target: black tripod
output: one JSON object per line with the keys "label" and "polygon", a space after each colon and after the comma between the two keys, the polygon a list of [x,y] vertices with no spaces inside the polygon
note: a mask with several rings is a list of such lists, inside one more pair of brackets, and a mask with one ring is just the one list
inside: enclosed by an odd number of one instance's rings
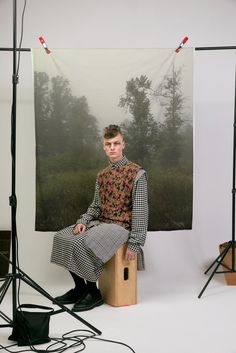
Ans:
{"label": "black tripod", "polygon": [[[235,195],[236,191],[235,186],[235,178],[236,156],[236,68],[235,70],[235,82],[234,113],[234,122],[233,127],[234,125],[233,134],[233,169],[232,192],[232,236],[231,240],[227,242],[225,247],[220,253],[220,254],[209,267],[205,272],[206,275],[214,266],[214,268],[209,278],[197,298],[201,298],[201,297],[211,280],[215,274],[232,273],[236,273],[235,262],[235,245],[236,247],[235,238]],[[236,49],[236,47],[215,47],[211,48],[195,48],[195,50],[211,50],[232,49]],[[231,263],[231,267],[227,266],[224,262],[225,257],[229,253],[232,248]],[[221,271],[217,271],[220,265],[226,270]]]}
{"label": "black tripod", "polygon": [[17,266],[17,231],[16,220],[17,200],[15,188],[16,176],[16,123],[17,89],[18,80],[17,63],[17,51],[21,49],[16,48],[17,32],[17,1],[13,0],[13,49],[9,49],[13,51],[13,66],[12,85],[13,89],[12,94],[11,129],[11,144],[12,166],[12,180],[11,189],[12,193],[10,197],[11,217],[11,239],[12,261],[9,261],[4,255],[0,253],[12,266],[12,273],[7,274],[5,279],[1,280],[3,283],[0,288],[0,305],[10,285],[12,285],[12,320],[0,310],[0,317],[7,323],[0,326],[1,327],[13,327],[16,321],[17,301],[17,281],[21,280],[60,307],[60,309],[52,313],[55,314],[65,311],[100,335],[102,331],[100,331],[76,314],[63,305],[54,300],[49,294]]}

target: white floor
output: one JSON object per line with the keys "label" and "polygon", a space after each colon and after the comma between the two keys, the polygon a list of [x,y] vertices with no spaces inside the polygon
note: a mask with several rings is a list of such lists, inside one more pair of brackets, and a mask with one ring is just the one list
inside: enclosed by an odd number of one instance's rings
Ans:
{"label": "white floor", "polygon": [[[105,304],[88,312],[81,313],[79,316],[102,332],[101,338],[111,340],[120,341],[131,346],[136,353],[236,353],[236,343],[235,339],[236,325],[236,286],[227,286],[224,279],[224,275],[215,275],[200,300],[198,295],[209,277],[203,274],[203,267],[207,268],[211,261],[207,261],[199,243],[199,239],[190,241],[189,234],[168,234],[154,241],[154,237],[147,243],[146,252],[146,264],[147,270],[138,274],[138,304],[134,306],[115,308]],[[50,337],[55,339],[72,330],[83,330],[89,328],[65,312],[52,317],[50,323]],[[90,340],[86,341],[85,353],[100,353],[132,352],[127,347],[106,342]],[[29,289],[22,286],[20,298],[21,303],[34,303],[52,306],[48,299]],[[68,289],[69,278],[66,284],[61,270],[55,270],[61,273],[63,285],[56,285],[48,280],[43,288],[52,296],[59,295]],[[11,295],[9,290],[0,307],[0,310],[11,317],[12,302]],[[7,339],[11,332],[11,328],[0,328],[0,344],[5,345],[12,343]],[[41,345],[36,347],[43,350],[47,345]],[[213,248],[213,252],[217,257],[217,249]],[[20,347],[14,347],[13,351],[17,351]]]}
{"label": "white floor", "polygon": [[[236,295],[236,287],[225,285],[223,277],[215,276],[201,298],[196,298],[207,278],[201,276],[191,280],[186,278],[164,283],[154,283],[151,287],[149,278],[142,273],[139,277],[139,303],[135,306],[116,308],[107,305],[103,305],[91,311],[81,313],[80,317],[84,319],[102,332],[101,338],[112,340],[121,341],[131,346],[136,353],[149,353],[153,352],[168,353],[236,353],[235,339]],[[69,331],[74,330],[89,329],[87,327],[67,313],[63,312],[52,317],[50,323],[50,338],[59,337]],[[101,352],[105,353],[126,352],[132,352],[127,347],[90,339],[86,343],[86,352]],[[47,300],[36,292],[31,294],[21,294],[21,303],[33,303],[51,305]],[[6,314],[11,315],[11,295],[7,292],[0,309]],[[0,341],[3,346],[12,343],[7,339],[12,330],[8,328],[0,328]],[[36,348],[44,349],[47,345],[41,345]],[[16,346],[13,351],[20,350]]]}

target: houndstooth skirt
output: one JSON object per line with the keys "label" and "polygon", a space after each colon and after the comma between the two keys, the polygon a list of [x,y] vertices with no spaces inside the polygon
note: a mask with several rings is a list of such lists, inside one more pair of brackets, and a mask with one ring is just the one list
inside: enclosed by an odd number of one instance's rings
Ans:
{"label": "houndstooth skirt", "polygon": [[86,280],[94,282],[97,281],[104,267],[104,265],[114,254],[118,248],[128,240],[129,231],[119,225],[115,224],[100,223],[98,222],[92,222],[87,226],[87,230],[83,234],[74,235],[73,232],[74,224],[61,230],[54,235],[51,258],[51,262],[56,264],[78,275]]}

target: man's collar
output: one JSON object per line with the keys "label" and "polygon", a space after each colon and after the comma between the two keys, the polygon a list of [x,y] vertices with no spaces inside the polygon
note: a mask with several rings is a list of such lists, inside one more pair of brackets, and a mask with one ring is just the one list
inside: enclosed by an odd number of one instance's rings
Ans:
{"label": "man's collar", "polygon": [[112,169],[114,169],[120,167],[124,165],[128,162],[128,160],[125,155],[122,159],[114,163],[110,161],[110,165]]}

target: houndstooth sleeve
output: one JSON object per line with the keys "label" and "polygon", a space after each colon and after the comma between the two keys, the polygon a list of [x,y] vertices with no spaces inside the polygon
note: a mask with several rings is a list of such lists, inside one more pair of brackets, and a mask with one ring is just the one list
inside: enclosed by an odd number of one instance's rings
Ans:
{"label": "houndstooth sleeve", "polygon": [[83,224],[87,225],[90,221],[99,219],[101,212],[100,204],[99,189],[98,181],[96,180],[94,197],[93,201],[88,208],[86,212],[82,215],[80,217],[76,222],[76,224],[82,223]]}
{"label": "houndstooth sleeve", "polygon": [[133,251],[138,252],[140,251],[140,246],[144,245],[146,238],[147,231],[148,225],[148,203],[147,180],[147,176],[145,170],[140,170],[136,178],[133,190],[132,197],[133,204],[132,213],[132,222],[130,236],[128,240],[128,248]]}

